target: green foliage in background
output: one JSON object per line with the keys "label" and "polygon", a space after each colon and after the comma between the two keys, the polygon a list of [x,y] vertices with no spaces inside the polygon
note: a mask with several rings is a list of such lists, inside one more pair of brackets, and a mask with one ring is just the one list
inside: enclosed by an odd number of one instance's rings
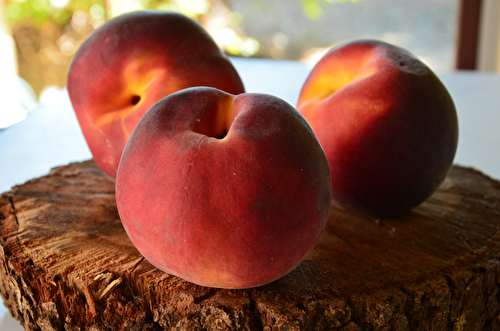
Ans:
{"label": "green foliage in background", "polygon": [[350,2],[355,3],[364,0],[301,0],[302,5],[304,13],[306,17],[312,20],[317,20],[321,18],[323,14],[323,10],[320,3],[326,4],[343,3]]}
{"label": "green foliage in background", "polygon": [[196,19],[199,15],[205,14],[210,8],[210,2],[206,0],[106,0],[6,0],[5,11],[6,19],[9,25],[22,24],[26,22],[30,22],[35,26],[39,27],[45,23],[52,22],[62,25],[66,24],[71,20],[72,16],[75,12],[82,12],[90,14],[93,18],[97,18],[107,19],[128,11],[142,9],[149,9],[170,10],[180,12],[188,16]]}
{"label": "green foliage in background", "polygon": [[[106,0],[6,0],[5,11],[6,18],[10,25],[27,21],[31,21],[36,27],[50,21],[63,25],[69,22],[74,12],[80,11],[92,14],[92,16],[96,16],[101,15],[103,19],[114,16],[120,13],[107,14]],[[189,1],[173,0],[125,0],[115,2],[123,7],[135,6],[138,9],[153,9],[174,10],[184,12],[187,16],[194,17],[206,13],[209,9],[209,5],[207,1],[203,0],[193,0]],[[305,16],[313,20],[319,19],[323,14],[323,9],[321,5],[350,2],[354,3],[364,0],[300,0]]]}
{"label": "green foliage in background", "polygon": [[7,0],[5,5],[4,12],[6,20],[10,26],[18,24],[22,24],[26,22],[30,22],[35,26],[39,27],[48,22],[54,22],[60,25],[66,25],[71,19],[73,14],[78,11],[86,12],[88,13],[93,11],[96,15],[102,15],[103,20],[105,17],[105,11],[106,5],[105,0],[80,0],[76,1],[62,0]]}

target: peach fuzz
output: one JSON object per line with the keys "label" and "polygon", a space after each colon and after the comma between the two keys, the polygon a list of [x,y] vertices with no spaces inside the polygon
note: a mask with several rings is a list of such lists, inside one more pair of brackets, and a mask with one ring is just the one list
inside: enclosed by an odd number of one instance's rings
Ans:
{"label": "peach fuzz", "polygon": [[200,285],[223,288],[249,288],[269,283],[285,275],[297,266],[313,248],[326,225],[331,205],[331,178],[326,157],[312,130],[305,120],[292,106],[278,98],[263,94],[242,94],[235,96],[213,88],[195,87],[174,93],[155,104],[142,118],[132,134],[123,152],[116,179],[116,195],[118,211],[127,234],[143,256],[159,269]]}
{"label": "peach fuzz", "polygon": [[80,47],[73,59],[68,74],[67,86],[72,105],[87,143],[97,165],[114,180],[122,151],[133,129],[143,115],[155,102],[172,93],[185,88],[196,86],[211,86],[236,95],[244,92],[243,84],[234,67],[203,28],[193,20],[183,15],[171,12],[148,10],[124,14],[109,20],[91,34]]}
{"label": "peach fuzz", "polygon": [[349,210],[374,217],[392,217],[408,211],[425,201],[439,186],[448,174],[456,152],[458,137],[458,119],[453,101],[446,88],[432,71],[414,55],[404,49],[379,41],[361,40],[334,47],[316,64],[302,87],[297,107],[311,125],[326,154],[331,169],[333,200],[335,204]]}

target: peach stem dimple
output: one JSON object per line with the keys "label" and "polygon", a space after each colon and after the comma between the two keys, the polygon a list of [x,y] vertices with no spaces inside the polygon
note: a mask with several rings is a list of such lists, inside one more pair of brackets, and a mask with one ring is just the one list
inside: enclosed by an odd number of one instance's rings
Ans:
{"label": "peach stem dimple", "polygon": [[202,114],[200,118],[197,119],[192,128],[194,132],[201,134],[220,140],[224,139],[229,132],[232,123],[234,119],[232,109],[232,98],[222,98],[212,104],[205,113]]}
{"label": "peach stem dimple", "polygon": [[135,95],[134,96],[133,95],[131,99],[131,103],[132,105],[136,105],[140,102],[141,98],[139,95]]}
{"label": "peach stem dimple", "polygon": [[226,128],[224,128],[222,133],[216,135],[215,138],[218,139],[222,139],[227,135],[228,131]]}

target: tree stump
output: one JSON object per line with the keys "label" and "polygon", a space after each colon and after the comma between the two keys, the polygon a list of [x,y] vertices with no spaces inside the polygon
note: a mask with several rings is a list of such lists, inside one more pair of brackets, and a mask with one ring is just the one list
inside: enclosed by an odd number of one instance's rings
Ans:
{"label": "tree stump", "polygon": [[11,314],[30,330],[356,330],[500,330],[499,282],[500,278],[500,183],[472,169],[455,166],[439,190],[421,206],[396,219],[373,219],[353,214],[332,206],[328,225],[317,246],[300,266],[281,279],[265,286],[243,290],[226,290],[201,287],[157,270],[140,255],[128,238],[120,222],[115,203],[114,186],[91,160],[53,169],[49,174],[16,187],[0,196],[0,291]]}

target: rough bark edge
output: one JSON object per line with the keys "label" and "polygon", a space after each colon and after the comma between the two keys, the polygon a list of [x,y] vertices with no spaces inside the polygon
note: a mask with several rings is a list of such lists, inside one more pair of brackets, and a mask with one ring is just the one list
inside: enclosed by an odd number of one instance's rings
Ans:
{"label": "rough bark edge", "polygon": [[[403,286],[362,294],[356,294],[344,298],[327,295],[322,299],[302,298],[283,298],[264,287],[252,290],[234,291],[207,290],[207,294],[197,298],[185,291],[174,291],[164,294],[156,303],[146,294],[155,292],[155,284],[143,284],[145,296],[137,297],[131,289],[141,283],[141,279],[131,275],[106,274],[82,289],[64,286],[69,280],[62,275],[48,275],[37,269],[31,260],[15,258],[8,243],[15,238],[7,236],[5,240],[0,242],[0,256],[2,263],[0,270],[0,291],[11,314],[23,323],[27,330],[186,330],[348,330],[500,330],[499,277],[499,257],[495,256],[469,267],[464,266],[450,274],[438,275],[413,286]],[[15,211],[11,198],[8,203],[3,205],[0,222],[15,221]],[[61,299],[79,309],[65,314],[62,310]],[[90,323],[77,325],[75,321],[77,316],[95,316],[86,320]],[[51,285],[58,289],[56,293],[42,290]],[[36,301],[42,291],[46,295],[43,300]],[[123,319],[115,319],[118,313]],[[110,295],[102,297],[103,291]],[[114,322],[108,321],[113,316]]]}
{"label": "rough bark edge", "polygon": [[[321,299],[307,298],[285,298],[264,288],[238,291],[207,289],[207,294],[197,298],[185,291],[174,291],[160,295],[158,301],[153,301],[147,296],[137,296],[132,289],[142,282],[131,275],[119,275],[107,274],[81,290],[65,286],[70,281],[58,275],[46,275],[29,261],[14,261],[3,248],[2,242],[0,277],[0,291],[11,314],[23,324],[26,330],[267,330],[445,330],[449,331],[476,330],[500,330],[500,311],[499,290],[500,262],[496,257],[480,265],[459,270],[450,275],[439,276],[416,285],[377,291],[366,295],[358,294],[345,298],[326,297]],[[45,300],[38,300],[41,290],[48,286],[55,287],[47,292]],[[154,287],[143,284],[145,292],[154,291]],[[86,323],[74,323],[83,316]],[[110,290],[103,296],[103,288]]]}

